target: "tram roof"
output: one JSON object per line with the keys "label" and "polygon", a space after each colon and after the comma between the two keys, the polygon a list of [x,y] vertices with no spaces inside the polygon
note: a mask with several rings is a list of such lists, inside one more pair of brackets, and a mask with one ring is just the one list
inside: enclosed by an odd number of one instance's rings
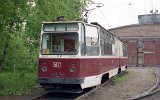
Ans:
{"label": "tram roof", "polygon": [[52,24],[56,23],[54,24],[61,23],[80,23],[87,24],[93,26],[100,27],[97,25],[95,25],[91,23],[89,23],[82,21],[51,21],[47,22],[42,22],[42,24],[50,24],[54,23]]}
{"label": "tram roof", "polygon": [[86,23],[82,21],[51,21],[49,22],[42,22],[42,24],[46,24],[57,23]]}

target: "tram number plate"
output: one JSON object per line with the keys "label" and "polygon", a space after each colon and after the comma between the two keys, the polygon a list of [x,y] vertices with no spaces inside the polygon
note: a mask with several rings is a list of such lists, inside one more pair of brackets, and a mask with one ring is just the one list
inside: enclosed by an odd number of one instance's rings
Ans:
{"label": "tram number plate", "polygon": [[61,67],[61,62],[53,62],[53,67],[57,67],[55,68],[60,67]]}

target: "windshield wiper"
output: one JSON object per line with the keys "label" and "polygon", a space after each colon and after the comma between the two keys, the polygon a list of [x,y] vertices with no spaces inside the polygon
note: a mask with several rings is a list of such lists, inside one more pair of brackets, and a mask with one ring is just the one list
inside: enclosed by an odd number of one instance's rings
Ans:
{"label": "windshield wiper", "polygon": [[60,55],[60,57],[63,57],[61,56],[65,54],[74,46],[72,46],[65,51],[65,52]]}

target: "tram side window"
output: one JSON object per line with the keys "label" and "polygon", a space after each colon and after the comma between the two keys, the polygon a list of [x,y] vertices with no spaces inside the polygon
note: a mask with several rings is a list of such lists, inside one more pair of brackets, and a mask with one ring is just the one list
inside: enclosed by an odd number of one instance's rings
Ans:
{"label": "tram side window", "polygon": [[128,55],[127,50],[127,46],[125,45],[123,45],[123,57],[127,57]]}
{"label": "tram side window", "polygon": [[104,51],[105,55],[112,55],[112,44],[107,41],[105,41],[104,47]]}
{"label": "tram side window", "polygon": [[98,56],[99,54],[99,35],[98,28],[93,26],[86,25],[85,28],[85,36],[86,48],[86,52],[87,56]]}
{"label": "tram side window", "polygon": [[105,55],[104,50],[104,43],[105,33],[102,29],[100,32],[100,41],[101,51],[101,55]]}
{"label": "tram side window", "polygon": [[101,50],[101,55],[104,55],[105,54],[104,45],[104,40],[102,39],[100,40]]}
{"label": "tram side window", "polygon": [[86,40],[86,51],[88,52],[86,52],[88,56],[95,56],[99,55],[99,47],[98,38],[87,37]]}
{"label": "tram side window", "polygon": [[104,51],[105,55],[112,55],[112,46],[111,35],[107,33],[106,35],[105,33],[105,38],[104,47]]}
{"label": "tram side window", "polygon": [[[101,55],[114,55],[112,54],[116,55],[115,54],[114,50],[115,52],[115,46],[114,45],[115,41],[112,39],[114,39],[111,35],[106,32],[102,30],[101,29],[100,35],[101,41],[100,39],[101,49]],[[112,43],[112,41],[113,41],[113,42]]]}

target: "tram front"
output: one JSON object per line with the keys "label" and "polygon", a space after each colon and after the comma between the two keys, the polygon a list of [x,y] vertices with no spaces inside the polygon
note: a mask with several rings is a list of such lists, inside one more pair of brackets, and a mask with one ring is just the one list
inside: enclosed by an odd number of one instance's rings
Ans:
{"label": "tram front", "polygon": [[80,53],[84,51],[82,49],[81,51],[80,43],[83,43],[82,38],[82,27],[81,29],[82,25],[80,22],[53,22],[49,23],[44,23],[42,24],[41,37],[41,43],[39,56],[38,75],[38,79],[39,83],[43,86],[52,86],[56,87],[58,85],[57,84],[62,87],[68,87],[68,84],[72,85],[72,88],[74,85],[81,84],[83,81],[79,75],[80,62],[79,59],[76,59],[82,54]]}

